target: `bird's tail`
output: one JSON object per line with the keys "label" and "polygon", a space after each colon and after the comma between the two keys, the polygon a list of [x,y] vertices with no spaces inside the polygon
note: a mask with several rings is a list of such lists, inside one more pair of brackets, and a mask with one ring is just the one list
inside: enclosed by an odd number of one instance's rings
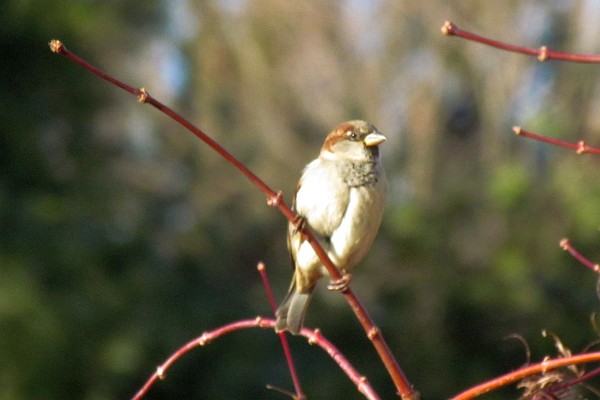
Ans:
{"label": "bird's tail", "polygon": [[288,293],[276,312],[276,321],[275,328],[276,332],[287,331],[294,335],[298,335],[302,327],[308,305],[314,290],[314,286],[309,289],[309,290],[301,292],[296,289],[295,279],[294,279]]}

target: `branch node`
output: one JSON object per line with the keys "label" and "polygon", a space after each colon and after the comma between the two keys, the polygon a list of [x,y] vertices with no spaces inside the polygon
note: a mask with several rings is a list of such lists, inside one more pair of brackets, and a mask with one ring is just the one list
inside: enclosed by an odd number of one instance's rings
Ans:
{"label": "branch node", "polygon": [[587,153],[588,148],[584,141],[582,140],[580,140],[577,144],[576,152],[579,156],[579,154],[584,154],[586,151]]}
{"label": "branch node", "polygon": [[166,379],[166,376],[164,367],[161,365],[156,368],[156,375],[159,380],[163,380]]}
{"label": "branch node", "polygon": [[369,340],[373,341],[376,337],[378,337],[380,333],[378,328],[376,327],[374,327],[370,329],[367,335],[369,339]]}
{"label": "branch node", "polygon": [[311,345],[316,344],[319,339],[320,333],[321,335],[320,329],[316,328],[308,338],[308,343]]}
{"label": "branch node", "polygon": [[211,337],[205,332],[198,338],[197,342],[199,346],[204,346],[210,342],[211,341]]}
{"label": "branch node", "polygon": [[364,393],[366,388],[370,385],[366,376],[362,375],[363,376],[360,376],[357,383],[357,387],[359,391],[359,392]]}
{"label": "branch node", "polygon": [[51,51],[54,53],[60,54],[64,53],[65,49],[65,48],[61,41],[59,40],[53,39],[48,43]]}
{"label": "branch node", "polygon": [[547,61],[549,58],[549,51],[547,47],[548,46],[541,46],[539,50],[538,60],[541,62]]}
{"label": "branch node", "polygon": [[148,91],[144,88],[140,88],[136,97],[137,97],[137,101],[140,103],[146,103],[150,95],[149,95]]}
{"label": "branch node", "polygon": [[522,128],[518,126],[514,126],[512,129],[515,134],[517,135],[521,135],[522,133]]}
{"label": "branch node", "polygon": [[441,32],[445,35],[449,35],[448,36],[454,35],[454,31],[456,27],[452,22],[447,20],[441,28]]}
{"label": "branch node", "polygon": [[568,249],[570,245],[569,240],[568,238],[563,238],[565,239],[560,240],[559,244],[562,250],[568,250]]}
{"label": "branch node", "polygon": [[270,206],[274,207],[278,207],[281,202],[282,198],[282,191],[278,191],[276,195],[274,196],[269,196],[267,199],[267,204]]}

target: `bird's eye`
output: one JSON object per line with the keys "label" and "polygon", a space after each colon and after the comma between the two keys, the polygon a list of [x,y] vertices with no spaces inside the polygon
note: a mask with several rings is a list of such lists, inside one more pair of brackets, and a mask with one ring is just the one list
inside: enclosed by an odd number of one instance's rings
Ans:
{"label": "bird's eye", "polygon": [[358,133],[354,131],[350,131],[349,133],[348,131],[348,138],[352,141],[357,141],[359,139],[359,135]]}

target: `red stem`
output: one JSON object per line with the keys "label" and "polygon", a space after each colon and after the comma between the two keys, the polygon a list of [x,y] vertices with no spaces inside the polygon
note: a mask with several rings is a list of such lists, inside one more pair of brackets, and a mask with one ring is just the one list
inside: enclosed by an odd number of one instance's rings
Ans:
{"label": "red stem", "polygon": [[[270,188],[259,178],[215,141],[180,115],[155,99],[144,89],[136,89],[104,73],[97,68],[72,53],[58,40],[52,40],[49,44],[51,51],[63,55],[98,76],[136,96],[139,102],[150,104],[164,113],[186,128],[232,164],[266,195],[268,204],[275,207],[290,221],[294,221],[297,216],[287,205],[283,199],[281,192],[277,193]],[[379,330],[349,287],[343,293],[375,348],[403,400],[415,400],[419,398],[419,394],[414,390],[392,354]],[[303,233],[328,271],[333,280],[340,280],[342,276],[308,228],[303,227]]]}
{"label": "red stem", "polygon": [[550,394],[559,392],[584,382],[600,374],[600,367],[593,370],[578,377],[556,385],[549,390]]}
{"label": "red stem", "polygon": [[499,41],[494,40],[466,31],[459,29],[453,22],[446,21],[441,29],[443,34],[449,36],[455,36],[487,45],[493,47],[513,52],[529,55],[536,56],[539,61],[546,61],[552,59],[571,62],[582,63],[600,63],[600,56],[596,55],[576,54],[549,50],[546,46],[542,46],[538,49],[512,45]]}
{"label": "red stem", "polygon": [[513,127],[513,132],[517,135],[533,139],[539,141],[566,148],[574,150],[579,155],[588,153],[595,154],[600,154],[600,148],[593,147],[589,146],[582,140],[578,141],[577,143],[573,143],[560,140],[543,136],[523,129],[519,127]]}
{"label": "red stem", "polygon": [[[285,358],[288,365],[296,394],[297,399],[305,399],[305,396],[302,390],[299,378],[295,366],[287,338],[286,332],[279,332],[278,335],[280,339]],[[260,262],[257,267],[263,283],[271,307],[274,314],[276,312],[277,306],[266,272],[266,267],[264,263]]]}
{"label": "red stem", "polygon": [[546,360],[540,363],[525,367],[493,379],[489,381],[473,387],[452,398],[451,400],[469,400],[504,386],[511,384],[524,378],[536,374],[542,374],[548,371],[558,368],[573,365],[600,361],[600,352],[594,352],[566,357],[550,360]]}
{"label": "red stem", "polygon": [[[280,209],[288,219],[293,218],[294,214],[284,203],[279,194],[270,189],[265,183],[221,146],[215,141],[194,125],[171,109],[154,98],[143,88],[139,89],[132,87],[109,75],[68,50],[59,40],[52,40],[49,45],[52,51],[65,56],[94,74],[107,81],[136,96],[140,103],[148,103],[170,117],[183,126],[208,145],[233,165],[263,192],[270,199],[278,198],[278,203],[282,203]],[[285,212],[287,207],[289,212]]]}
{"label": "red stem", "polygon": [[268,320],[262,320],[260,317],[253,320],[243,320],[228,324],[212,331],[203,333],[201,336],[187,343],[170,356],[164,363],[157,367],[155,372],[132,399],[137,400],[141,399],[149,390],[154,383],[158,380],[162,380],[166,378],[166,371],[179,359],[185,354],[196,347],[208,344],[213,340],[218,337],[241,329],[259,326],[261,328],[266,321],[266,327],[275,323]]}
{"label": "red stem", "polygon": [[[274,328],[275,320],[258,317],[256,319],[252,319],[237,321],[207,332],[187,343],[175,352],[162,364],[158,367],[155,372],[132,399],[139,400],[145,396],[156,381],[161,380],[166,378],[166,371],[178,360],[189,351],[199,346],[203,346],[209,344],[216,339],[227,334],[243,329],[254,328]],[[357,387],[357,388],[368,400],[379,400],[379,396],[374,391],[364,376],[360,375],[334,345],[321,335],[319,331],[303,328],[300,334],[307,338],[310,344],[316,344],[328,353],[330,356],[348,376]]]}
{"label": "red stem", "polygon": [[600,273],[600,265],[595,263],[594,263],[585,257],[574,248],[570,243],[569,239],[566,238],[561,240],[559,244],[562,249],[569,252],[570,254],[582,264],[597,273]]}

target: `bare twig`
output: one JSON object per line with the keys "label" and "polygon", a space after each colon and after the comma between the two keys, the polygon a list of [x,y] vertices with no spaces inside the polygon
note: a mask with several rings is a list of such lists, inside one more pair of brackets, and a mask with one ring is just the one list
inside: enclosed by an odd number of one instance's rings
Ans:
{"label": "bare twig", "polygon": [[[566,381],[562,383],[556,385],[548,391],[553,393],[566,390],[578,384],[582,384],[596,376],[600,375],[600,368],[597,368],[587,373],[585,373],[580,376]],[[587,389],[593,391],[596,395],[600,395],[595,389],[588,386]]]}
{"label": "bare twig", "polygon": [[[285,358],[288,365],[296,394],[297,399],[305,399],[305,396],[302,390],[289,345],[285,332],[278,332]],[[269,281],[266,272],[266,267],[264,263],[260,262],[257,267],[263,283],[273,313],[276,313],[277,306]]]}
{"label": "bare twig", "polygon": [[[532,376],[538,375],[545,377],[549,371],[565,367],[574,368],[576,365],[600,361],[600,353],[587,353],[574,356],[555,338],[558,350],[563,356],[555,359],[545,359],[540,363],[522,368],[471,388],[454,397],[453,400],[465,400],[470,399]],[[517,46],[491,39],[460,29],[450,21],[446,21],[441,29],[443,35],[455,36],[507,51],[534,56],[541,62],[553,59],[557,60],[581,63],[600,63],[600,56],[568,53],[550,50],[546,45],[539,48],[532,48]],[[578,154],[590,153],[595,154],[600,154],[600,149],[588,146],[583,140],[573,143],[538,135],[515,126],[513,130],[515,134],[554,145],[574,150]],[[582,374],[573,379],[554,385],[542,394],[543,398],[558,398],[557,394],[596,375],[600,374],[600,367],[587,374]],[[567,238],[560,241],[560,247],[567,251],[580,262],[597,273],[600,271],[600,266],[593,263],[584,257],[572,247]]]}
{"label": "bare twig", "polygon": [[317,344],[327,352],[331,358],[335,360],[338,365],[350,378],[357,387],[358,390],[369,399],[379,399],[378,395],[373,390],[365,376],[359,374],[356,370],[336,347],[322,335],[319,329],[311,330],[307,328],[301,328],[301,335],[306,336],[310,344]]}
{"label": "bare twig", "polygon": [[589,146],[582,140],[578,141],[577,143],[573,143],[560,140],[543,136],[523,129],[521,127],[515,126],[512,131],[517,135],[533,139],[539,141],[574,150],[579,155],[588,153],[595,154],[600,154],[600,148],[593,147]]}
{"label": "bare twig", "polygon": [[272,320],[264,320],[259,317],[252,320],[243,320],[228,324],[212,331],[203,333],[201,336],[189,342],[180,348],[169,357],[164,363],[157,367],[154,373],[132,399],[137,400],[142,399],[156,381],[166,379],[166,371],[179,359],[189,351],[199,346],[204,346],[220,336],[245,328],[258,327],[267,327],[275,325]]}
{"label": "bare twig", "polygon": [[546,45],[539,48],[532,48],[517,46],[494,40],[466,31],[459,29],[453,22],[446,21],[441,29],[443,34],[449,36],[455,36],[477,42],[504,50],[534,56],[541,62],[553,59],[557,60],[581,63],[600,63],[600,56],[596,55],[575,54],[571,53],[555,51],[550,50]]}
{"label": "bare twig", "polygon": [[[215,141],[194,125],[174,111],[154,98],[144,89],[136,89],[101,71],[97,68],[71,52],[58,40],[52,40],[49,44],[51,51],[63,55],[94,74],[136,96],[140,103],[148,103],[173,119],[194,134],[234,166],[267,196],[267,204],[276,208],[290,221],[297,219],[295,214],[285,202],[280,192],[275,192],[258,177]],[[352,290],[349,288],[343,292],[345,297],[375,348],[403,400],[415,400],[419,398],[419,394],[415,391],[397,362],[380,332]],[[342,276],[308,228],[302,227],[305,236],[328,271],[333,280],[340,280]]]}
{"label": "bare twig", "polygon": [[[199,337],[187,343],[171,355],[164,363],[157,367],[154,373],[132,399],[139,400],[143,398],[157,381],[166,379],[166,372],[172,365],[184,355],[196,347],[203,346],[209,344],[220,337],[239,330],[253,328],[274,328],[275,320],[261,317],[238,321],[234,322],[204,333]],[[308,339],[310,344],[316,344],[328,353],[330,356],[348,376],[357,387],[357,388],[368,400],[379,400],[379,396],[374,391],[365,377],[360,375],[348,361],[331,342],[322,336],[318,329],[314,331],[303,327],[300,334]]]}
{"label": "bare twig", "polygon": [[585,257],[574,248],[570,243],[569,239],[565,238],[560,241],[559,245],[562,249],[569,252],[570,254],[582,264],[597,273],[600,273],[600,265],[591,261]]}
{"label": "bare twig", "polygon": [[564,357],[553,359],[546,359],[539,363],[516,370],[473,387],[455,396],[450,400],[469,400],[484,394],[519,381],[526,377],[537,374],[544,374],[549,371],[559,368],[600,361],[600,352],[589,353],[576,355],[569,357]]}

